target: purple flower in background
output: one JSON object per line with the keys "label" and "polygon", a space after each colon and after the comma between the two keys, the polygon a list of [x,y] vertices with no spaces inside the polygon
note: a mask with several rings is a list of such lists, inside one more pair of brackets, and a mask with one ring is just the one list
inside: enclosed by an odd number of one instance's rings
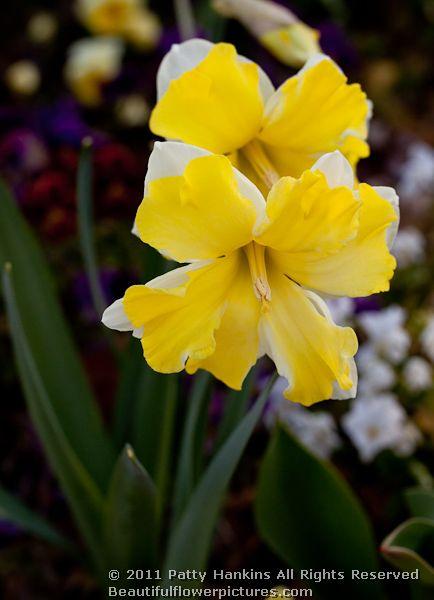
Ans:
{"label": "purple flower in background", "polygon": [[30,174],[39,170],[45,167],[48,161],[48,154],[43,140],[32,131],[25,128],[17,128],[6,134],[4,138],[0,141],[0,165],[2,169],[21,170]]}
{"label": "purple flower in background", "polygon": [[[79,311],[83,319],[91,323],[99,323],[100,319],[93,306],[89,283],[86,273],[81,271],[76,274],[72,286],[74,298]],[[105,268],[100,271],[100,283],[104,297],[108,303],[113,301],[125,287],[125,283],[129,282],[129,278],[125,274],[118,270],[113,268]]]}
{"label": "purple flower in background", "polygon": [[321,35],[320,40],[321,50],[328,55],[340,65],[344,71],[354,69],[358,67],[360,61],[358,53],[346,34],[336,23],[330,22],[325,22],[318,26]]}
{"label": "purple flower in background", "polygon": [[354,298],[355,308],[355,312],[356,314],[367,311],[377,311],[381,309],[381,305],[378,299],[378,295],[374,295],[370,297]]}
{"label": "purple flower in background", "polygon": [[43,107],[39,112],[36,119],[38,126],[49,141],[54,144],[68,144],[76,147],[81,145],[83,138],[88,136],[92,137],[94,144],[99,145],[106,139],[105,135],[99,132],[95,133],[85,122],[82,117],[78,104],[71,98],[65,98],[53,105]]}

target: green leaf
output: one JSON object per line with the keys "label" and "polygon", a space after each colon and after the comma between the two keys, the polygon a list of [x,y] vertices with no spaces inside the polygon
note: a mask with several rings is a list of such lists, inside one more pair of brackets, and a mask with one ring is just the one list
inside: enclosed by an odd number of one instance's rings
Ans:
{"label": "green leaf", "polygon": [[156,564],[156,515],[156,488],[148,473],[137,459],[131,447],[127,445],[122,452],[115,466],[110,486],[106,514],[105,536],[110,562],[110,568],[116,568],[122,572],[127,569],[144,568],[153,568]]}
{"label": "green leaf", "polygon": [[426,585],[434,586],[434,570],[433,566],[434,558],[434,520],[423,518],[412,518],[402,524],[386,537],[381,547],[381,551],[384,557],[392,564],[402,570],[412,570],[419,569],[421,582]]}
{"label": "green leaf", "polygon": [[114,461],[112,450],[103,428],[99,413],[95,404],[81,364],[73,345],[68,329],[56,298],[52,280],[41,249],[4,185],[0,181],[0,265],[11,262],[14,268],[11,277],[15,293],[15,300],[33,359],[49,396],[52,408],[64,432],[65,436],[90,474],[102,489],[106,487]]}
{"label": "green leaf", "polygon": [[77,199],[79,239],[84,262],[85,270],[88,278],[92,300],[97,314],[101,317],[107,303],[102,290],[100,282],[95,249],[93,215],[92,168],[92,140],[86,137],[83,141],[82,148],[79,159],[77,177]]}
{"label": "green leaf", "polygon": [[51,525],[43,518],[39,515],[35,513],[26,506],[17,498],[0,486],[0,518],[16,525],[22,530],[61,548],[71,551],[74,546],[68,541]]}
{"label": "green leaf", "polygon": [[[137,404],[146,403],[146,396],[140,388],[142,381],[142,377],[148,370],[143,356],[143,352],[140,344],[136,338],[131,337],[128,350],[124,352],[121,358],[120,373],[120,380],[116,395],[113,430],[116,447],[120,450],[132,437],[138,417],[141,418],[141,412],[143,405],[137,408]],[[140,253],[143,263],[141,270],[143,281],[149,281],[161,271],[165,262],[162,256],[151,247],[146,247],[144,251]]]}
{"label": "green leaf", "polygon": [[68,441],[57,418],[28,342],[19,313],[10,274],[10,267],[5,269],[3,281],[8,317],[20,376],[32,420],[40,436],[45,452],[67,498],[81,533],[89,549],[96,568],[101,572],[104,568],[102,547],[100,541],[103,500],[99,490]]}
{"label": "green leaf", "polygon": [[406,501],[412,516],[417,517],[423,517],[434,520],[434,491],[420,488],[412,488],[405,491],[404,493]]}
{"label": "green leaf", "polygon": [[120,374],[118,388],[116,392],[113,427],[113,435],[116,448],[120,450],[124,446],[127,441],[132,439],[132,432],[134,428],[136,404],[139,399],[139,387],[144,367],[144,360],[141,346],[136,338],[131,337],[128,348],[121,354]]}
{"label": "green leaf", "polygon": [[244,415],[247,409],[255,377],[256,369],[253,367],[244,381],[241,391],[231,390],[225,400],[225,407],[222,419],[220,423],[215,444],[216,449],[220,448],[224,442]]}
{"label": "green leaf", "polygon": [[163,477],[163,473],[166,468],[164,465],[170,460],[171,438],[173,430],[176,410],[177,390],[177,375],[164,375],[154,372],[146,363],[142,356],[142,362],[137,389],[137,397],[134,416],[132,444],[140,461],[145,467],[158,487],[161,488],[162,478],[167,479],[168,475]]}
{"label": "green leaf", "polygon": [[[276,553],[293,568],[312,569],[342,570],[348,573],[353,569],[373,571],[378,567],[375,546],[370,525],[364,512],[350,488],[331,466],[319,460],[306,450],[287,433],[278,426],[273,435],[261,466],[257,496],[255,504],[255,513],[260,535]],[[349,598],[381,598],[380,587],[374,582],[352,581],[348,577],[343,581],[329,581],[319,589],[320,598],[334,598],[343,594]]]}
{"label": "green leaf", "polygon": [[182,438],[178,465],[174,491],[174,499],[173,520],[174,524],[183,510],[194,487],[196,480],[196,475],[195,468],[198,454],[202,449],[196,445],[198,429],[198,424],[200,420],[200,416],[207,407],[209,398],[208,392],[211,379],[209,373],[202,371],[195,378],[192,391],[187,401],[188,405]]}
{"label": "green leaf", "polygon": [[272,377],[254,405],[232,433],[211,461],[202,476],[191,497],[170,538],[165,564],[165,573],[169,569],[185,570],[190,569],[202,569],[206,563],[212,539],[213,533],[226,490],[262,412],[270,390],[276,378]]}
{"label": "green leaf", "polygon": [[224,40],[224,36],[227,25],[227,19],[221,15],[214,9],[210,0],[204,0],[199,4],[198,13],[198,21],[201,26],[207,33],[207,38],[216,43]]}

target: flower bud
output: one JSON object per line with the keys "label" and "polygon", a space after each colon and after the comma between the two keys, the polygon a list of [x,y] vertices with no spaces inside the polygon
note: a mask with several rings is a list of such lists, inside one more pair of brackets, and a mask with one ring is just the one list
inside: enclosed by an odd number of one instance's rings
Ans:
{"label": "flower bud", "polygon": [[319,44],[319,32],[302,23],[289,9],[268,0],[213,0],[214,9],[224,16],[236,19],[242,23],[259,41],[267,50],[283,63],[295,67],[301,66],[307,61],[309,57],[321,51]]}

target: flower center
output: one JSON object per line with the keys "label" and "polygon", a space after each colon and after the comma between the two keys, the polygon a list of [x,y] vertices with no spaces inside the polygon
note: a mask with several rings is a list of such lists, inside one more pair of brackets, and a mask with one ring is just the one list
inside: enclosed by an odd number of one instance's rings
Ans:
{"label": "flower center", "polygon": [[269,301],[271,300],[271,290],[268,282],[265,261],[265,247],[252,241],[247,246],[243,247],[247,257],[255,295],[261,302],[263,311],[267,310]]}
{"label": "flower center", "polygon": [[279,175],[267,156],[261,143],[256,140],[253,140],[241,149],[243,153],[255,171],[258,176],[265,184],[270,189],[279,179]]}

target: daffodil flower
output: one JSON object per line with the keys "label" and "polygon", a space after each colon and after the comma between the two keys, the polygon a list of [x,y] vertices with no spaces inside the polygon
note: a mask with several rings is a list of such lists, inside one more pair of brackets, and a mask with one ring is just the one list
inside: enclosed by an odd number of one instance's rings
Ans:
{"label": "daffodil flower", "polygon": [[148,9],[142,0],[77,0],[76,7],[78,16],[84,25],[93,33],[98,35],[119,36],[144,49],[151,48],[157,44],[161,34],[161,26],[157,16]]}
{"label": "daffodil flower", "polygon": [[65,79],[79,102],[90,107],[94,107],[100,104],[103,98],[102,93],[103,86],[116,78],[120,72],[124,48],[122,43],[119,39],[110,37],[100,37],[96,38],[87,38],[76,41],[69,47],[67,60],[65,66]]}
{"label": "daffodil flower", "polygon": [[142,285],[134,285],[105,311],[102,321],[109,327],[122,331],[132,330],[141,340],[145,359],[154,370],[165,373],[206,369],[233,389],[239,389],[248,371],[260,356],[266,354],[275,362],[278,372],[289,381],[284,395],[289,399],[307,405],[332,397],[351,397],[355,395],[357,377],[353,357],[357,349],[357,340],[352,328],[336,326],[321,294],[361,296],[387,290],[396,263],[388,248],[396,231],[398,199],[391,188],[374,188],[361,183],[355,191],[352,167],[339,152],[326,154],[299,178],[283,177],[271,188],[266,201],[259,189],[230,163],[227,157],[210,153],[197,147],[176,142],[156,143],[150,158],[145,184],[145,193],[136,218],[136,229],[142,241],[157,249],[165,256],[185,265]]}
{"label": "daffodil flower", "polygon": [[339,149],[354,166],[360,158],[370,154],[366,141],[370,104],[358,84],[347,85],[347,79],[338,66],[328,57],[318,54],[311,58],[300,71],[275,90],[269,79],[259,66],[238,54],[233,46],[225,43],[213,44],[204,40],[194,39],[172,47],[163,60],[157,76],[158,101],[151,115],[150,128],[157,135],[202,147],[214,153],[229,155],[233,163],[266,193],[279,176],[300,176],[304,170],[310,168],[321,155]]}

